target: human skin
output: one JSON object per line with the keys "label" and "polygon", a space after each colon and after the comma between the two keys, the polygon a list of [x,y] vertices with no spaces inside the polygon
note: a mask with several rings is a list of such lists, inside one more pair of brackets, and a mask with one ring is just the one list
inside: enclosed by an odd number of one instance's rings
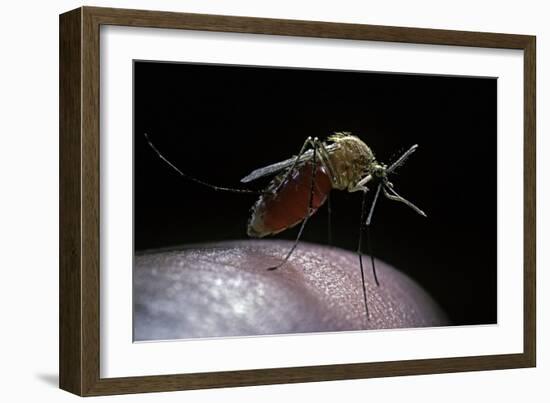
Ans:
{"label": "human skin", "polygon": [[363,296],[362,284],[357,254],[339,248],[305,243],[301,243],[287,263],[275,271],[265,270],[280,262],[291,246],[291,242],[279,240],[244,240],[188,246],[177,249],[145,251],[136,255],[134,267],[134,337],[136,341],[299,333],[308,332],[327,332],[370,329],[405,328],[448,325],[446,316],[431,297],[416,283],[397,269],[377,260],[376,267],[380,286],[375,286],[370,267],[370,258],[364,256],[369,316],[367,320]]}

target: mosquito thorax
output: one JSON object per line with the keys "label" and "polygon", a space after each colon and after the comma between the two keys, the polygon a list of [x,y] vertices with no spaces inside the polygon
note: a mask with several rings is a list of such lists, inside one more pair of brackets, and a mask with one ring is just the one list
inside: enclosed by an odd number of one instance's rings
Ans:
{"label": "mosquito thorax", "polygon": [[358,182],[367,174],[371,172],[374,164],[377,164],[372,150],[359,138],[347,132],[341,132],[329,137],[328,140],[339,146],[330,155],[331,162],[334,169],[334,179],[333,187],[340,190],[353,189]]}

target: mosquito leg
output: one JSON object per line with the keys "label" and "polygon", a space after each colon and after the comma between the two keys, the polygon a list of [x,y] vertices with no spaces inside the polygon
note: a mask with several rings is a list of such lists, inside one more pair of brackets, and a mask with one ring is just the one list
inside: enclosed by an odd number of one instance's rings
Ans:
{"label": "mosquito leg", "polygon": [[363,227],[365,218],[366,206],[367,191],[365,189],[363,192],[361,211],[359,230],[358,248],[357,251],[359,258],[360,267],[362,283],[364,300],[365,310],[367,321],[370,321],[367,299],[367,293],[365,281],[364,270],[362,256],[362,241]]}
{"label": "mosquito leg", "polygon": [[327,196],[327,211],[328,215],[327,219],[328,241],[328,245],[332,245],[332,235],[331,222],[332,214],[331,203],[330,192]]}
{"label": "mosquito leg", "polygon": [[286,181],[290,175],[294,170],[300,160],[300,158],[306,150],[307,146],[309,145],[313,146],[314,150],[314,159],[316,154],[315,149],[315,141],[309,136],[304,142],[301,148],[292,165],[289,167],[284,176],[275,189],[272,190],[272,192],[275,196],[281,187]]}
{"label": "mosquito leg", "polygon": [[[328,171],[333,185],[336,184],[337,179],[334,173],[335,171],[330,158],[330,155],[323,142],[316,138],[315,141],[317,149],[319,154],[319,158],[323,165]],[[331,223],[332,213],[330,193],[327,196],[327,211],[328,215],[327,219],[328,241],[328,245],[332,245],[332,228]]]}
{"label": "mosquito leg", "polygon": [[198,179],[183,172],[165,157],[156,147],[151,141],[146,133],[144,133],[145,138],[149,145],[152,149],[158,156],[162,160],[183,177],[194,182],[211,188],[217,191],[224,191],[236,193],[243,193],[260,195],[262,192],[246,189],[240,189],[224,187],[216,186]]}
{"label": "mosquito leg", "polygon": [[333,184],[336,184],[337,180],[337,178],[335,175],[335,170],[332,164],[330,157],[330,155],[323,142],[317,140],[317,145],[322,162],[323,160],[323,164],[328,170]]}
{"label": "mosquito leg", "polygon": [[381,182],[378,186],[372,203],[367,220],[365,224],[367,239],[367,247],[371,260],[371,264],[372,270],[376,285],[379,286],[379,281],[377,275],[375,264],[374,255],[372,251],[372,245],[370,234],[370,226],[372,219],[375,206],[379,197],[380,191],[382,187]]}
{"label": "mosquito leg", "polygon": [[380,183],[377,188],[369,213],[366,223],[367,228],[369,226],[370,226],[372,220],[374,209],[378,199],[380,193],[381,187],[382,189],[382,184]]}
{"label": "mosquito leg", "polygon": [[[309,196],[308,201],[308,207],[307,214],[303,221],[301,225],[297,236],[293,245],[281,263],[273,267],[268,268],[268,270],[274,270],[279,268],[286,263],[296,248],[298,244],[306,224],[313,212],[313,198],[315,179],[317,168],[317,139],[314,141],[310,141],[313,145],[313,158],[312,156],[313,163]],[[309,141],[309,139],[305,141]]]}
{"label": "mosquito leg", "polygon": [[374,178],[369,174],[358,182],[357,184],[347,191],[352,192],[363,191],[367,191],[368,189],[365,185]]}
{"label": "mosquito leg", "polygon": [[366,235],[367,249],[371,259],[371,265],[373,274],[375,281],[376,286],[380,286],[379,280],[378,279],[376,270],[375,265],[374,255],[372,249],[372,243],[370,233],[370,226],[366,226]]}

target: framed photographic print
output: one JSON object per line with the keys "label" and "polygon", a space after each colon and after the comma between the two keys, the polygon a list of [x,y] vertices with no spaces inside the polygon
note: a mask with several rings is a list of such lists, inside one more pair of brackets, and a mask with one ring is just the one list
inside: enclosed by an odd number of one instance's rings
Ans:
{"label": "framed photographic print", "polygon": [[527,367],[535,366],[535,40],[534,36],[84,7],[60,15],[60,388],[83,396]]}

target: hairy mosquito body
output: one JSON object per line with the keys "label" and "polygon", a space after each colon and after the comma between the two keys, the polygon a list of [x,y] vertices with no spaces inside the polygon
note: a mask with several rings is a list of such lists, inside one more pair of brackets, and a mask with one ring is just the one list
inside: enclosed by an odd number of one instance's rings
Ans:
{"label": "hairy mosquito body", "polygon": [[[263,237],[276,234],[298,224],[314,213],[328,198],[329,192],[333,189],[353,192],[365,188],[357,185],[364,177],[377,171],[378,165],[371,149],[357,137],[347,133],[337,133],[327,139],[331,144],[322,143],[317,139],[307,138],[300,154],[287,160],[285,164],[278,163],[257,170],[241,180],[244,183],[281,171],[282,173],[277,174],[251,209],[251,213],[247,228],[247,234],[252,237]],[[310,193],[312,198],[312,212],[308,209]],[[315,175],[313,178],[313,160],[315,156]],[[305,148],[309,146],[313,148],[306,153]],[[312,182],[314,186],[311,193],[309,187]]]}
{"label": "hairy mosquito body", "polygon": [[[375,206],[381,194],[391,200],[403,203],[422,216],[427,216],[424,212],[396,192],[388,177],[398,169],[419,146],[414,145],[389,166],[378,162],[371,148],[360,139],[348,132],[337,132],[324,142],[316,138],[308,137],[297,155],[286,160],[257,169],[241,179],[241,183],[248,183],[265,176],[274,176],[267,188],[259,192],[247,189],[238,189],[215,186],[192,177],[182,172],[159,152],[146,135],[144,136],[157,155],[181,175],[200,184],[222,191],[259,194],[259,198],[252,207],[247,226],[247,235],[258,238],[278,233],[301,223],[295,242],[280,263],[267,269],[272,270],[278,269],[286,263],[298,245],[304,228],[309,219],[328,199],[332,189],[351,192],[363,192],[357,251],[359,258],[366,317],[369,318],[367,295],[362,256],[363,232],[367,236],[367,240]],[[366,203],[368,190],[367,184],[375,186],[374,197],[369,210]],[[373,274],[377,287],[379,284],[373,254],[369,249]]]}
{"label": "hairy mosquito body", "polygon": [[[340,190],[347,190],[351,192],[358,190],[356,187],[358,182],[367,175],[373,173],[376,169],[377,163],[373,152],[366,144],[357,137],[346,133],[338,133],[328,138],[335,146],[333,151],[328,155],[329,163],[333,171],[333,188]],[[325,149],[327,145],[322,145]]]}

